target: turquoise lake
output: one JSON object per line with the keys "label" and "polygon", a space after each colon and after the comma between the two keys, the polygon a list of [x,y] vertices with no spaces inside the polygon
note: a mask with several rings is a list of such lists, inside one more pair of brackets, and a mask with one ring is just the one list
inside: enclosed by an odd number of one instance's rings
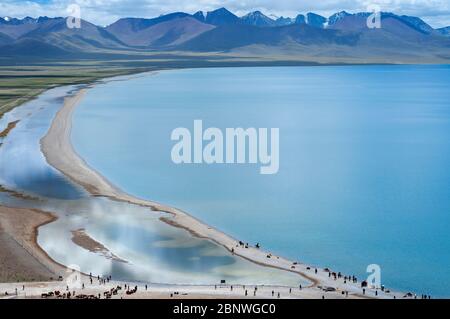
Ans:
{"label": "turquoise lake", "polygon": [[[237,238],[250,243],[261,243],[262,247],[289,258],[364,278],[368,264],[379,264],[382,271],[382,283],[390,288],[450,297],[450,96],[450,66],[324,66],[320,67],[227,68],[166,71],[100,84],[89,90],[75,113],[72,137],[76,151],[94,168],[123,190],[137,196],[177,207]],[[280,170],[276,175],[259,175],[259,164],[223,165],[174,164],[171,159],[171,149],[175,143],[170,138],[172,130],[179,127],[192,128],[195,119],[202,119],[204,127],[231,128],[280,128]]]}

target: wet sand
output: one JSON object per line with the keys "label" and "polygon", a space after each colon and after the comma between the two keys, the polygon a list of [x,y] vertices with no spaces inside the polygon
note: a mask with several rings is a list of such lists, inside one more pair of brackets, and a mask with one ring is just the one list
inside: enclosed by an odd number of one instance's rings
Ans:
{"label": "wet sand", "polygon": [[102,244],[90,237],[85,231],[85,229],[78,229],[72,231],[72,242],[81,247],[91,252],[99,254],[103,256],[108,259],[110,259],[121,262],[126,262],[126,261],[118,257],[111,252]]}

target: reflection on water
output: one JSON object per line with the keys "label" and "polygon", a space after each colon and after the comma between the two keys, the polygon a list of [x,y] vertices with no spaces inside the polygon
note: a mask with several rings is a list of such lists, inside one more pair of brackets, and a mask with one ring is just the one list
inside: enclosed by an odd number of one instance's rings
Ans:
{"label": "reflection on water", "polygon": [[75,88],[71,87],[68,88],[59,88],[51,90],[43,94],[37,99],[15,109],[4,116],[0,121],[0,130],[7,126],[8,123],[19,119],[20,121],[4,140],[0,152],[0,184],[11,189],[24,190],[34,194],[48,197],[72,199],[81,197],[81,189],[66,181],[62,175],[47,164],[43,155],[41,154],[39,141],[49,128],[51,116],[56,112],[63,101],[62,96]]}
{"label": "reflection on water", "polygon": [[[277,284],[296,285],[300,283],[299,276],[262,267],[232,256],[224,249],[206,240],[194,238],[187,232],[167,225],[158,219],[163,213],[153,212],[146,208],[99,198],[88,198],[71,202],[65,201],[55,201],[45,204],[42,208],[60,212],[58,221],[40,228],[39,244],[55,259],[64,264],[78,264],[83,271],[107,275],[111,274],[117,279],[164,283],[173,283],[214,284],[225,278],[228,282],[247,284]],[[101,255],[92,253],[74,244],[70,230],[84,229],[89,236],[101,243],[115,255],[126,262],[108,259]]]}
{"label": "reflection on water", "polygon": [[[164,213],[152,212],[147,208],[90,196],[48,165],[40,152],[39,141],[47,130],[52,118],[62,102],[62,96],[75,88],[67,87],[48,91],[36,100],[14,110],[0,120],[0,129],[15,119],[22,120],[4,141],[0,151],[0,183],[6,187],[24,191],[41,197],[42,201],[27,201],[0,193],[0,203],[10,206],[31,207],[53,212],[57,214],[58,220],[39,229],[38,243],[56,261],[66,265],[78,265],[83,272],[104,275],[110,275],[119,280],[185,284],[214,284],[223,279],[230,283],[251,284],[277,284],[290,285],[307,284],[298,275],[270,268],[262,267],[231,255],[223,248],[209,241],[192,237],[187,231],[170,226],[158,220]],[[72,239],[72,230],[84,229],[86,234],[96,241],[101,243],[113,254],[122,260],[111,259],[75,244]]]}

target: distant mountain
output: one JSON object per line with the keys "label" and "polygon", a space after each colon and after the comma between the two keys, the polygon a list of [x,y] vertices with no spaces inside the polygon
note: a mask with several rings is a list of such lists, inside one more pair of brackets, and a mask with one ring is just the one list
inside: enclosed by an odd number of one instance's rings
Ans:
{"label": "distant mountain", "polygon": [[18,41],[13,44],[9,44],[1,47],[0,55],[9,56],[23,56],[31,58],[43,57],[44,58],[56,58],[67,57],[74,54],[71,52],[63,49],[57,46],[46,43],[38,40],[28,39],[23,39]]}
{"label": "distant mountain", "polygon": [[42,58],[80,57],[86,52],[94,52],[106,49],[118,49],[125,48],[119,41],[102,28],[94,25],[86,21],[82,20],[80,29],[68,29],[65,18],[55,18],[43,17],[35,18],[27,17],[23,19],[11,18],[0,18],[0,56],[25,57],[29,59]]}
{"label": "distant mountain", "polygon": [[177,12],[169,14],[160,16],[156,18],[147,19],[143,18],[124,18],[120,19],[114,23],[105,28],[107,30],[115,34],[125,34],[129,32],[136,32],[157,24],[175,19],[187,17],[192,15],[181,12]]}
{"label": "distant mountain", "polygon": [[199,21],[203,23],[207,22],[206,21],[206,18],[203,12],[204,11],[199,11],[192,15],[192,16]]}
{"label": "distant mountain", "polygon": [[343,11],[334,14],[327,18],[314,13],[300,14],[295,18],[268,16],[257,10],[240,18],[225,8],[221,8],[204,14],[201,10],[194,14],[176,12],[149,19],[145,18],[123,18],[106,27],[99,27],[82,19],[80,29],[68,29],[65,18],[0,18],[0,55],[25,56],[67,57],[72,55],[133,54],[142,50],[207,52],[211,51],[248,53],[252,55],[283,56],[335,60],[340,58],[355,57],[364,61],[384,61],[390,57],[400,61],[421,61],[423,56],[450,60],[450,40],[448,27],[435,30],[420,18],[385,12],[381,13],[382,28],[378,29],[368,29],[367,20],[371,13],[350,13]]}
{"label": "distant mountain", "polygon": [[436,30],[439,34],[446,36],[450,36],[450,26],[446,27],[440,28]]}
{"label": "distant mountain", "polygon": [[9,44],[15,41],[14,40],[14,39],[3,33],[0,33],[0,46]]}
{"label": "distant mountain", "polygon": [[347,17],[352,16],[351,14],[346,12],[347,11],[342,11],[337,13],[336,13],[332,15],[327,19],[328,25],[328,26],[332,26],[343,20]]}
{"label": "distant mountain", "polygon": [[297,15],[295,19],[289,18],[285,18],[281,17],[275,21],[275,25],[281,26],[285,25],[296,24],[307,24],[314,27],[319,28],[324,28],[327,21],[327,18],[324,17],[314,13],[307,13],[307,15],[306,16],[302,14]]}
{"label": "distant mountain", "polygon": [[395,14],[389,13],[383,13],[382,16],[387,17],[396,17],[408,24],[417,30],[427,34],[430,34],[434,32],[434,29],[429,25],[421,19],[417,17],[403,15],[401,16],[396,16]]}
{"label": "distant mountain", "polygon": [[26,17],[22,19],[13,18],[7,17],[0,17],[0,24],[16,25],[20,25],[29,23],[33,23],[36,22],[36,19],[30,17]]}
{"label": "distant mountain", "polygon": [[229,11],[225,8],[221,8],[207,13],[207,15],[205,21],[208,24],[210,24],[218,26],[227,25],[240,24],[241,20],[235,15]]}
{"label": "distant mountain", "polygon": [[295,24],[306,24],[306,18],[303,14],[299,14],[299,16],[298,14],[294,21]]}
{"label": "distant mountain", "polygon": [[327,21],[328,20],[324,17],[314,13],[308,13],[306,16],[306,21],[308,25],[319,28],[324,28]]}
{"label": "distant mountain", "polygon": [[[393,31],[395,27],[399,33],[403,31],[409,32],[408,28],[424,34],[429,34],[434,33],[435,30],[421,19],[416,17],[406,16],[399,16],[392,13],[384,12],[380,13],[381,21],[381,28]],[[374,13],[364,12],[353,14],[343,11],[330,16],[327,22],[327,27],[330,28],[351,31],[368,30],[367,23],[367,18]]]}
{"label": "distant mountain", "polygon": [[327,21],[327,18],[323,17],[320,15],[310,12],[305,16],[304,14],[300,14],[295,17],[295,19],[285,18],[284,23],[285,21],[284,25],[295,24],[305,24],[309,25],[313,27],[322,29],[324,28]]}
{"label": "distant mountain", "polygon": [[[353,14],[342,12],[327,19],[309,15],[305,16],[299,15],[294,23],[283,26],[266,27],[264,28],[238,24],[221,26],[204,33],[177,47],[176,50],[198,51],[207,52],[211,51],[248,53],[252,55],[285,56],[304,56],[325,57],[332,60],[343,58],[356,58],[365,61],[422,61],[423,56],[450,60],[450,39],[443,41],[444,37],[435,35],[436,32],[426,33],[421,25],[393,14],[382,14],[382,29],[368,29],[367,24],[367,17],[371,14],[365,13]],[[309,25],[321,23],[320,27]]]}
{"label": "distant mountain", "polygon": [[43,17],[36,19],[31,18],[27,17],[23,19],[9,18],[0,18],[0,32],[5,34],[14,39],[16,39],[25,34],[33,30],[38,27],[40,23],[49,18]]}
{"label": "distant mountain", "polygon": [[259,11],[254,11],[240,18],[243,24],[256,26],[263,27],[268,27],[275,26],[276,22],[272,19],[265,15]]}
{"label": "distant mountain", "polygon": [[135,18],[121,19],[115,23],[107,27],[106,30],[128,46],[139,47],[153,47],[171,46],[180,44],[207,31],[211,30],[214,26],[203,23],[198,20],[199,16],[195,17],[191,15],[183,13],[176,13],[163,16],[153,19],[139,19]]}
{"label": "distant mountain", "polygon": [[58,47],[66,50],[77,51],[103,49],[122,49],[127,46],[114,36],[104,29],[82,19],[80,23],[80,28],[73,28],[71,29],[67,27],[67,22],[65,18],[49,18],[47,19],[39,19],[36,28],[19,38],[22,40],[27,39],[38,40]]}
{"label": "distant mountain", "polygon": [[278,26],[284,26],[289,25],[294,23],[294,20],[292,18],[286,17],[288,18],[282,17],[280,17],[275,20],[275,25]]}
{"label": "distant mountain", "polygon": [[241,47],[252,45],[281,46],[291,43],[295,43],[303,45],[327,46],[328,45],[355,45],[360,37],[356,34],[345,34],[336,30],[325,30],[311,27],[305,24],[299,26],[295,24],[281,27],[266,28],[244,25],[231,25],[218,27],[195,38],[178,47],[179,50],[203,51],[226,51]]}

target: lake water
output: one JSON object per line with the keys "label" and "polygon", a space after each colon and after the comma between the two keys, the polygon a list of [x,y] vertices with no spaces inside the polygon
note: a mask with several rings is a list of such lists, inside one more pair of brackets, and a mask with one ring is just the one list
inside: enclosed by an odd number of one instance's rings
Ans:
{"label": "lake water", "polygon": [[[229,68],[166,71],[151,75],[99,85],[88,92],[74,115],[73,139],[76,150],[93,167],[122,189],[137,196],[175,206],[244,241],[253,243],[260,242],[263,247],[290,258],[363,277],[369,264],[379,264],[382,271],[382,283],[393,288],[450,297],[450,89],[450,66],[332,66],[325,67]],[[192,128],[194,119],[202,119],[204,127],[233,128],[280,128],[280,171],[274,175],[259,175],[259,165],[174,165],[170,156],[174,142],[170,140],[172,130],[178,127]]]}
{"label": "lake water", "polygon": [[[49,90],[34,100],[16,108],[0,119],[0,131],[7,127],[8,123],[21,120],[5,139],[0,137],[0,186],[39,198],[39,200],[25,200],[0,191],[0,203],[7,206],[36,208],[54,213],[58,217],[56,221],[39,228],[38,243],[56,262],[96,275],[111,275],[115,280],[132,281],[166,284],[217,284],[222,280],[235,284],[274,284],[295,287],[309,283],[297,274],[260,266],[232,255],[222,247],[209,241],[192,237],[187,231],[172,227],[159,220],[163,213],[154,212],[147,208],[90,196],[80,187],[67,180],[62,174],[47,164],[40,150],[40,140],[47,131],[54,116],[62,105],[64,97],[71,94],[80,88],[68,86]],[[92,252],[74,243],[72,231],[82,230],[92,238],[103,245],[109,252]],[[118,257],[111,259],[111,253]]]}

